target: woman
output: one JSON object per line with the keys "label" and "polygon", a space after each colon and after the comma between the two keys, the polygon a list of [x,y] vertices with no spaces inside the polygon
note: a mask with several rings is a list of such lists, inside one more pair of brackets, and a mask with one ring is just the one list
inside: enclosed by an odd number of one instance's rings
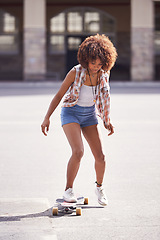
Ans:
{"label": "woman", "polygon": [[[110,109],[109,77],[110,70],[113,67],[117,57],[117,52],[111,41],[104,35],[97,35],[86,38],[79,48],[77,57],[80,64],[72,68],[66,76],[59,90],[53,99],[41,126],[43,134],[46,135],[49,129],[50,121],[50,117],[65,94],[65,97],[62,105],[61,118],[62,126],[72,150],[72,154],[68,163],[67,172],[67,179],[65,191],[63,196],[65,201],[71,202],[75,202],[77,201],[73,191],[73,184],[79,168],[81,159],[83,155],[84,150],[81,133],[82,132],[90,147],[95,160],[96,184],[96,192],[99,204],[106,206],[108,202],[103,186],[102,186],[105,169],[105,157],[102,148],[101,140],[97,126],[98,122],[96,114],[96,108],[103,121],[105,127],[109,132],[108,136],[114,133],[113,125],[111,124],[109,115]],[[66,95],[66,93],[69,88],[69,91]]]}

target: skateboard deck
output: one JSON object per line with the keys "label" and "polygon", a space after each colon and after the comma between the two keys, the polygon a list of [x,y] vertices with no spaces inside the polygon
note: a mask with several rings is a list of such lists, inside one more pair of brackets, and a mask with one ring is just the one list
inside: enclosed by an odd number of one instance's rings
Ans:
{"label": "skateboard deck", "polygon": [[80,216],[82,213],[81,205],[87,205],[88,203],[88,198],[84,198],[83,196],[78,196],[77,198],[77,202],[73,203],[66,202],[63,198],[60,198],[56,199],[56,205],[57,206],[53,207],[52,212],[54,216],[58,215],[58,213],[67,213],[69,214],[73,212],[74,211],[75,211],[77,216]]}

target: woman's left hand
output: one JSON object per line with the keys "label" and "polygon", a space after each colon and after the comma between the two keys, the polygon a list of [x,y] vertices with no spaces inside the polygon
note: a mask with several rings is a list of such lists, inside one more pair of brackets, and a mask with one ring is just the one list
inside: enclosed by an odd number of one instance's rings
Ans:
{"label": "woman's left hand", "polygon": [[108,135],[109,136],[113,134],[114,132],[114,128],[112,124],[110,122],[108,130],[110,131]]}
{"label": "woman's left hand", "polygon": [[110,122],[107,127],[105,127],[109,132],[108,136],[112,135],[114,132],[114,128],[112,124]]}

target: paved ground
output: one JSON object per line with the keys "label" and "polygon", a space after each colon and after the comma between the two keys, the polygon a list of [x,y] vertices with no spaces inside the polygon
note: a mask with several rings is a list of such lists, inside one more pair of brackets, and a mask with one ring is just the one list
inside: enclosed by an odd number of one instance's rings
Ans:
{"label": "paved ground", "polygon": [[85,141],[85,153],[78,176],[75,183],[75,191],[83,194],[89,198],[90,205],[84,208],[82,216],[78,217],[74,215],[61,215],[57,217],[52,217],[51,210],[56,198],[62,195],[65,184],[65,177],[66,165],[71,152],[60,125],[60,105],[53,115],[49,135],[45,138],[40,131],[40,125],[49,103],[59,86],[59,83],[0,83],[0,167],[1,171],[0,178],[0,239],[7,240],[41,239],[47,240],[90,239],[95,240],[99,239],[116,240],[160,240],[160,150],[159,146],[160,138],[160,83],[154,83],[111,83],[112,104],[112,119],[115,126],[115,134],[109,138],[100,121],[100,127],[107,158],[107,169],[104,182],[109,201],[109,206],[103,209],[98,205],[94,192],[94,183],[95,179],[94,162],[88,146]]}

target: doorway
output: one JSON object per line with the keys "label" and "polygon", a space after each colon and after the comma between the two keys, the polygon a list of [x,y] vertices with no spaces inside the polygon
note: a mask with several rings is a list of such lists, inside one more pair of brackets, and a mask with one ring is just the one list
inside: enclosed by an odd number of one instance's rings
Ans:
{"label": "doorway", "polygon": [[78,64],[77,55],[78,49],[80,45],[85,39],[88,36],[76,35],[77,36],[73,35],[68,35],[66,38],[66,46],[67,44],[66,49],[66,73],[74,66]]}

